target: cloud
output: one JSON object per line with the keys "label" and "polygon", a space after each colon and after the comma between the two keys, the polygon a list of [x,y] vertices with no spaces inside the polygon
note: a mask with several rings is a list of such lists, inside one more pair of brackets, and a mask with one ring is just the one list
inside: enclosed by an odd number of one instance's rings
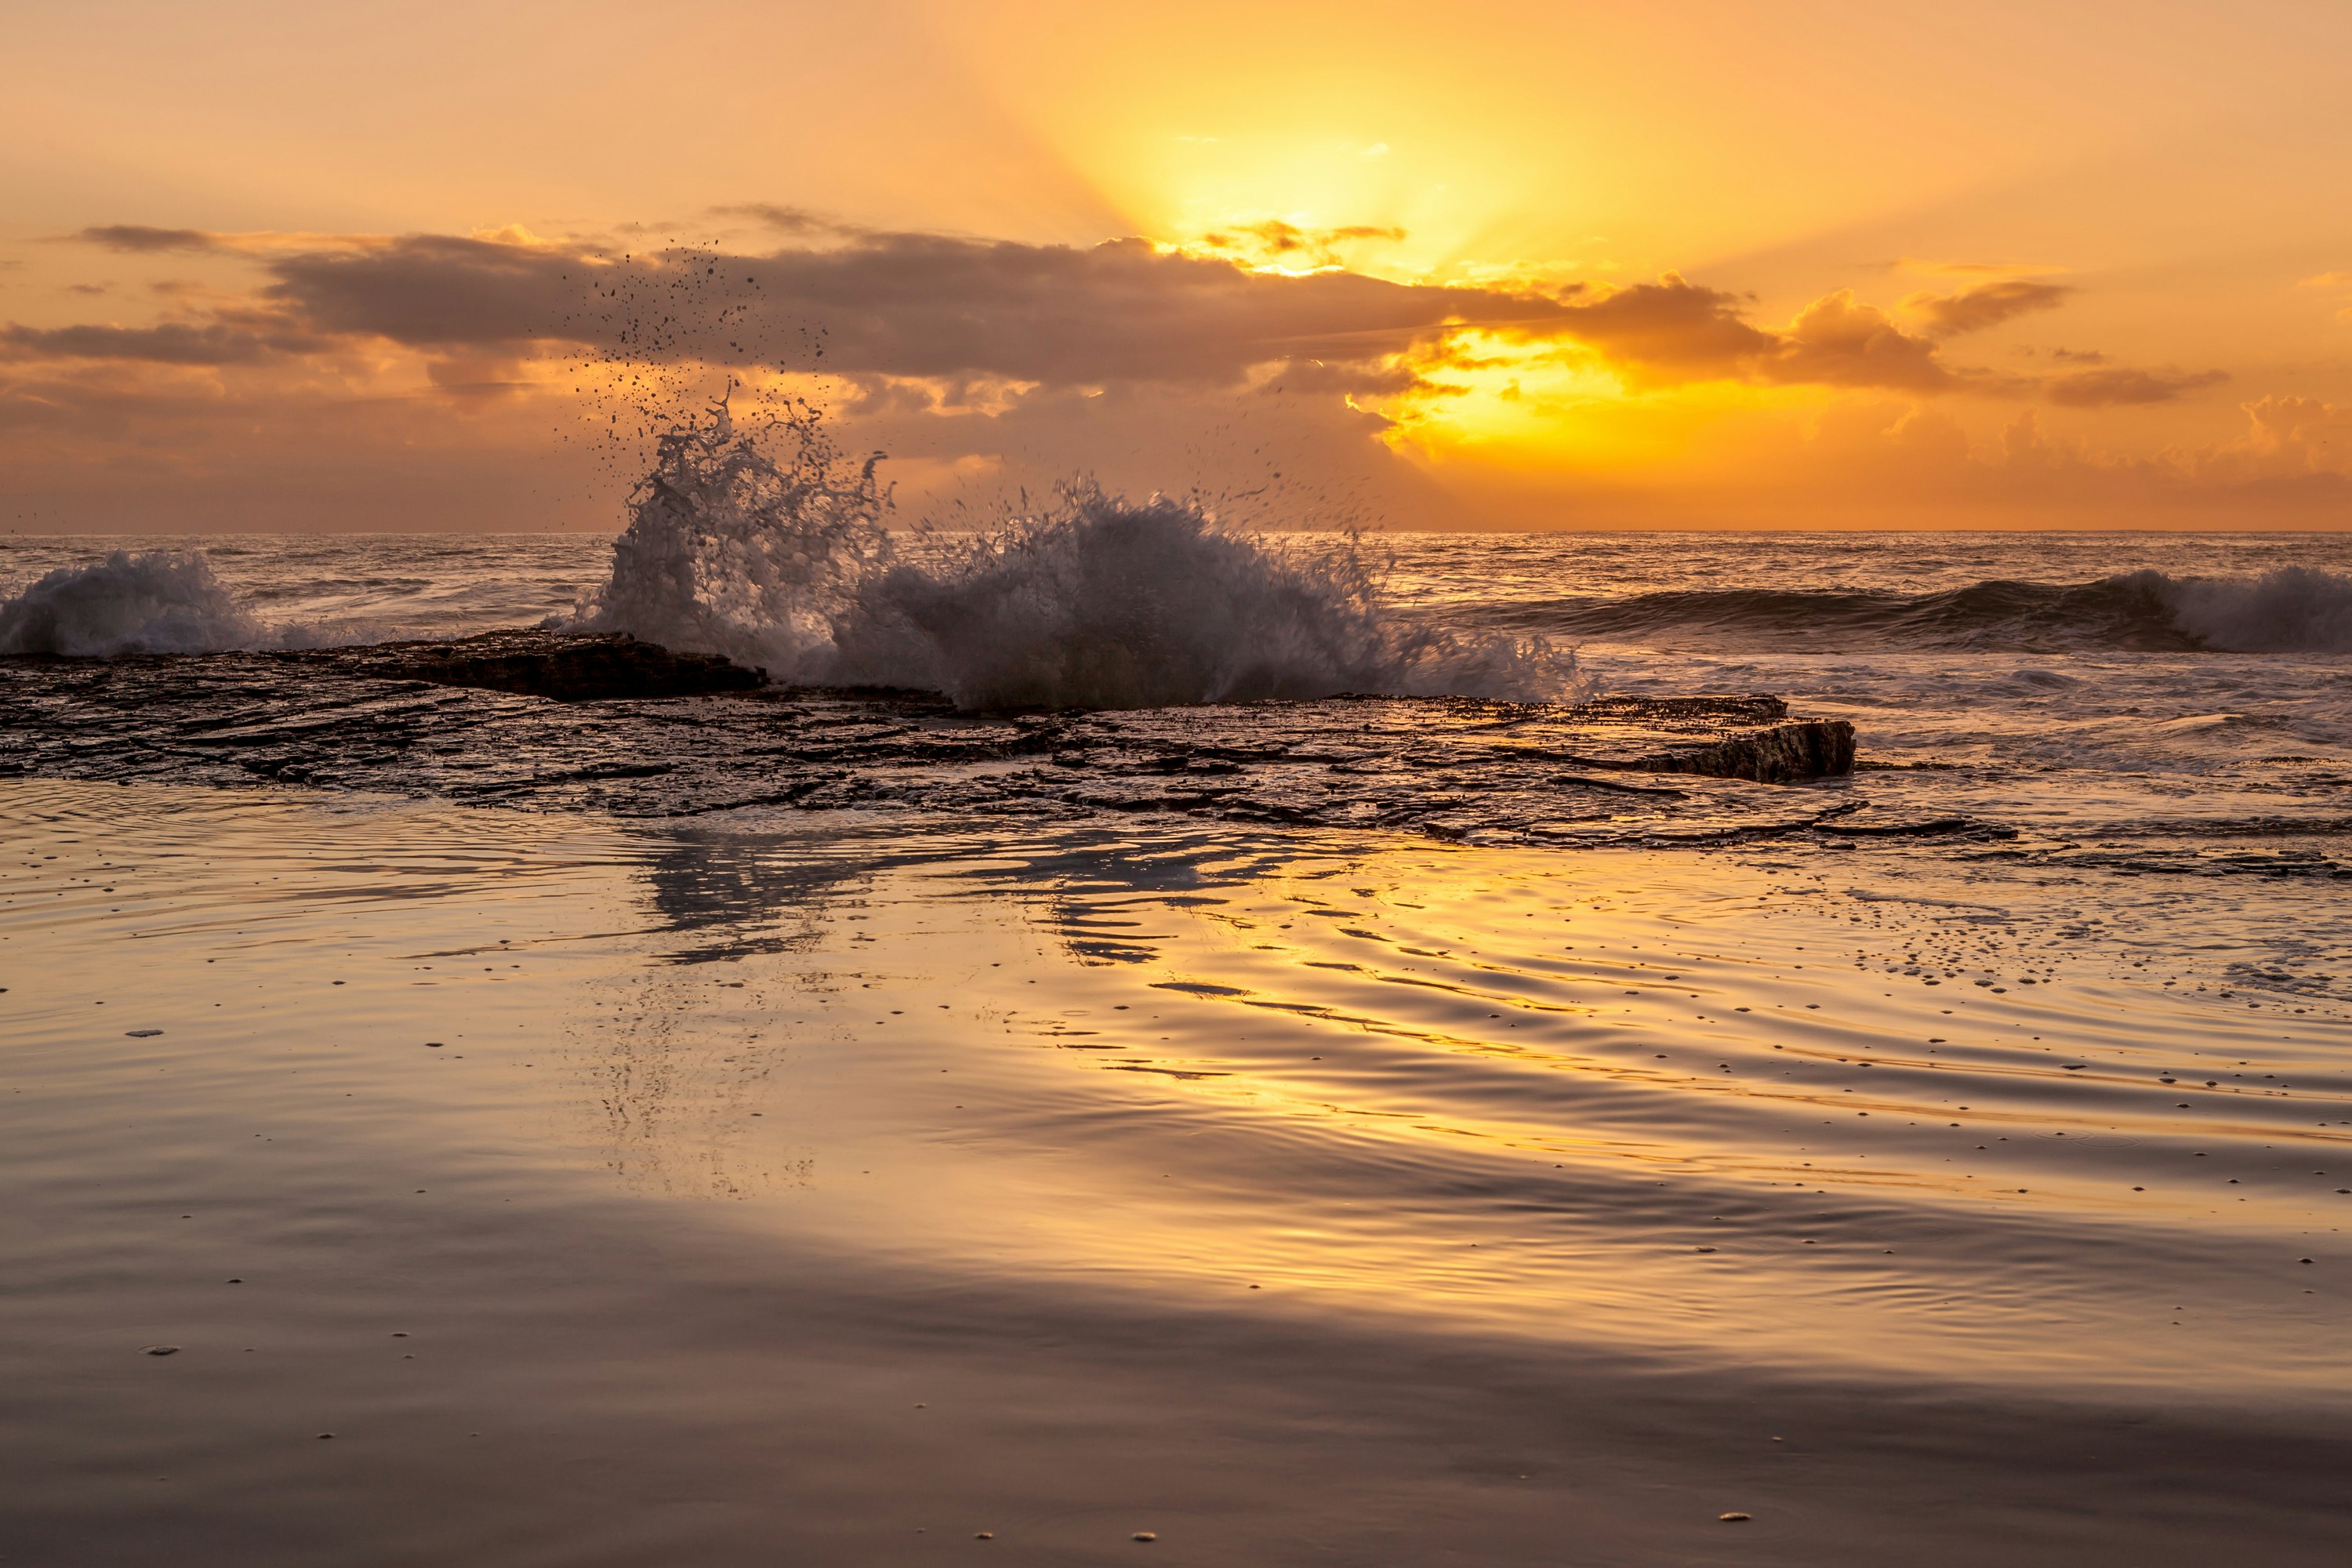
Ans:
{"label": "cloud", "polygon": [[1422,384],[1414,370],[1402,365],[1375,365],[1358,363],[1330,363],[1309,359],[1287,361],[1260,389],[1266,394],[1301,395],[1329,395],[1375,399],[1402,395]]}
{"label": "cloud", "polygon": [[1924,318],[1930,333],[1942,338],[1993,328],[2027,313],[2055,308],[2078,290],[2069,286],[2018,278],[2006,278],[1948,294],[1916,293],[1904,300],[1905,307]]}
{"label": "cloud", "polygon": [[1402,227],[1370,226],[1346,226],[1324,228],[1309,228],[1272,218],[1252,223],[1226,225],[1182,248],[1236,259],[1251,267],[1295,270],[1344,267],[1343,247],[1369,242],[1399,243],[1408,237]]}
{"label": "cloud", "polygon": [[[383,236],[289,231],[230,232],[132,225],[110,225],[86,227],[71,234],[53,237],[52,243],[87,244],[125,254],[146,255],[184,253],[261,256],[307,251],[363,249],[385,242]],[[514,224],[497,234],[528,237],[528,231]]]}
{"label": "cloud", "polygon": [[411,236],[347,251],[299,252],[267,263],[274,280],[263,289],[263,297],[328,332],[369,335],[422,347],[519,342],[540,337],[562,338],[565,322],[586,300],[588,259],[562,247],[472,237]]}
{"label": "cloud", "polygon": [[2217,369],[2193,373],[2176,370],[2150,371],[2119,367],[2079,371],[2053,378],[2044,384],[2050,402],[2066,407],[2091,408],[2155,405],[2175,401],[2192,391],[2230,380],[2227,373]]}
{"label": "cloud", "polygon": [[2051,358],[2061,363],[2086,366],[2103,365],[2111,363],[2112,356],[2099,351],[2079,351],[2055,346],[2049,351]]}
{"label": "cloud", "polygon": [[1089,247],[1037,246],[921,234],[863,235],[843,245],[747,257],[687,250],[611,259],[568,248],[435,236],[412,236],[360,249],[273,258],[264,299],[326,332],[366,334],[424,349],[551,340],[592,344],[625,356],[743,364],[792,361],[806,334],[821,330],[823,367],[847,374],[1000,377],[1058,385],[1150,380],[1236,385],[1252,367],[1289,359],[1376,360],[1460,325],[1533,320],[1558,329],[1566,314],[1557,300],[1531,292],[1402,284],[1342,271],[1286,276],[1122,239]]}
{"label": "cloud", "polygon": [[198,229],[158,227],[136,225],[115,225],[87,227],[65,238],[121,252],[139,254],[207,251],[226,248],[222,236]]}
{"label": "cloud", "polygon": [[1840,290],[1814,302],[1800,314],[1763,368],[1768,378],[1778,382],[1935,391],[1960,385],[1962,379],[1939,361],[1934,342],[1905,332],[1883,310],[1855,301],[1850,290]]}
{"label": "cloud", "polygon": [[170,321],[152,326],[77,325],[40,330],[15,324],[0,328],[0,355],[15,359],[110,360],[184,365],[218,365],[252,363],[280,355],[313,352],[327,345],[315,335],[285,323],[217,319],[195,322]]}
{"label": "cloud", "polygon": [[1564,331],[1594,346],[1641,380],[1657,384],[1722,379],[1928,391],[1953,389],[1974,382],[1941,363],[1935,342],[1907,333],[1882,310],[1856,300],[1849,289],[1835,291],[1810,304],[1788,327],[1776,332],[1748,321],[1738,297],[1666,273],[1659,281],[1596,293],[1591,303],[1572,306],[1566,314]]}
{"label": "cloud", "polygon": [[[583,344],[614,358],[822,367],[848,375],[995,378],[1056,387],[1157,381],[1235,388],[1265,366],[1317,361],[1325,368],[1294,382],[1378,393],[1397,384],[1396,358],[1475,329],[1517,340],[1579,342],[1639,384],[1665,384],[1715,379],[1934,391],[1985,383],[1943,365],[1935,344],[1843,290],[1822,298],[1780,331],[1752,323],[1740,298],[1675,276],[1621,288],[1512,279],[1445,286],[1377,279],[1340,265],[1340,247],[1402,240],[1403,230],[1370,225],[1318,229],[1271,220],[1223,229],[1181,250],[1128,238],[1084,247],[853,229],[796,208],[753,203],[713,211],[752,219],[798,242],[759,257],[677,248],[614,258],[512,229],[393,237],[239,236],[117,225],[82,231],[91,242],[152,252],[226,248],[253,256],[268,278],[241,321],[16,335],[16,351],[157,358],[222,363],[289,350],[297,335],[380,339],[436,353],[495,349],[511,355],[530,342]],[[2011,285],[1997,282],[1953,298],[1992,297]]]}
{"label": "cloud", "polygon": [[[1661,387],[1709,381],[2031,397],[2081,408],[2164,402],[2220,379],[2221,373],[2124,371],[2060,353],[2072,371],[2042,383],[1947,363],[1938,339],[2058,303],[2064,287],[2009,277],[1908,301],[1935,329],[1923,334],[1844,289],[1823,295],[1778,329],[1753,321],[1745,298],[1669,273],[1629,287],[1509,279],[1444,286],[1380,279],[1339,266],[1335,247],[1400,240],[1402,230],[1368,226],[1314,230],[1274,220],[1220,230],[1192,247],[1171,248],[1133,237],[1082,247],[850,228],[799,209],[755,203],[712,211],[755,219],[791,241],[762,256],[677,247],[616,256],[509,227],[472,234],[389,237],[235,235],[114,226],[82,231],[93,242],[152,252],[226,248],[251,257],[265,279],[257,289],[154,325],[0,329],[0,353],[217,365],[390,342],[442,363],[512,365],[549,351],[586,353],[611,362],[818,370],[852,377],[931,381],[940,407],[966,406],[942,389],[964,384],[1082,390],[1143,383],[1230,390],[1255,386],[1378,398],[1445,388],[1415,374],[1466,368],[1467,344],[1579,345],[1633,385]],[[432,372],[436,387],[512,388],[518,374]]]}
{"label": "cloud", "polygon": [[2352,288],[2352,270],[2336,270],[2323,273],[2299,280],[2299,287],[2324,289]]}
{"label": "cloud", "polygon": [[1670,271],[1657,281],[1606,290],[1580,289],[1591,302],[1572,305],[1564,326],[1572,336],[1601,350],[1608,357],[1662,382],[1736,377],[1779,348],[1780,340],[1744,320],[1737,296],[1687,281]]}
{"label": "cloud", "polygon": [[825,235],[850,236],[871,231],[803,208],[772,203],[748,203],[714,205],[705,210],[709,216],[747,219],[779,233],[796,236]]}

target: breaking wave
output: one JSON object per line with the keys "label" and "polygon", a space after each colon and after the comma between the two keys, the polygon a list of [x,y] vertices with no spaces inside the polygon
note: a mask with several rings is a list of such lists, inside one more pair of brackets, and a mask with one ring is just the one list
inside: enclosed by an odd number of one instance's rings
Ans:
{"label": "breaking wave", "polygon": [[2304,567],[2287,567],[2251,578],[2170,578],[2153,571],[2135,574],[2127,581],[2144,580],[2169,605],[2176,625],[2205,645],[2217,649],[2249,652],[2352,652],[2352,576]]}
{"label": "breaking wave", "polygon": [[126,655],[204,653],[261,646],[276,639],[217,578],[201,552],[115,551],[96,565],[54,570],[0,605],[0,654],[38,654],[108,658]]}
{"label": "breaking wave", "polygon": [[94,564],[55,569],[0,603],[0,655],[46,655],[102,658],[216,653],[241,650],[316,647],[382,640],[385,629],[365,619],[269,619],[255,613],[246,596],[219,581],[203,551],[117,551]]}
{"label": "breaking wave", "polygon": [[1906,595],[1884,591],[1737,589],[1657,592],[1608,599],[1564,598],[1513,610],[1504,624],[1544,636],[1722,651],[1897,651],[1906,649],[2042,652],[2153,651],[2260,653],[2352,651],[2352,576],[2311,568],[2287,567],[2250,577],[2175,576],[2147,569],[2072,585],[1993,579],[1943,592]]}
{"label": "breaking wave", "polygon": [[653,468],[631,497],[631,522],[615,545],[612,574],[570,624],[624,632],[680,650],[723,654],[789,684],[901,688],[941,691],[967,710],[1024,706],[1125,708],[1364,692],[1553,700],[1577,688],[1573,657],[1539,637],[1454,634],[1404,621],[1383,602],[1379,573],[1352,544],[1289,548],[1226,528],[1194,503],[1158,497],[1138,503],[1082,486],[992,536],[924,536],[916,549],[900,550],[882,523],[890,496],[876,479],[875,461],[845,458],[813,410],[800,407],[746,428],[721,405],[661,437]]}

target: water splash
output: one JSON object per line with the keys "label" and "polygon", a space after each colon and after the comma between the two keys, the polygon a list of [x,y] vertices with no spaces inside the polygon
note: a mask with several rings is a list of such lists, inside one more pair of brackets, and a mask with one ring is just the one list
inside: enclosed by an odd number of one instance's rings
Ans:
{"label": "water splash", "polygon": [[854,464],[839,450],[814,407],[793,403],[751,425],[740,425],[723,398],[704,417],[676,424],[659,437],[653,465],[629,496],[630,521],[614,544],[611,575],[583,604],[572,624],[583,629],[625,631],[677,650],[719,654],[791,682],[813,683],[830,675],[844,627],[853,620],[859,592],[889,560],[891,539],[881,524],[890,499],[876,477],[877,456]]}
{"label": "water splash", "polygon": [[114,552],[96,565],[53,570],[0,605],[0,655],[44,654],[79,657],[202,653],[265,646],[274,636],[218,579],[201,552]]}
{"label": "water splash", "polygon": [[653,469],[631,495],[631,524],[616,543],[612,576],[574,623],[587,628],[624,631],[683,650],[724,654],[793,684],[905,688],[942,691],[964,708],[1121,708],[1365,693],[1557,700],[1578,689],[1573,657],[1540,640],[1447,633],[1402,618],[1382,598],[1381,574],[1352,540],[1289,547],[1226,527],[1195,503],[1157,496],[1138,504],[1082,484],[1066,489],[1049,508],[984,536],[927,534],[900,551],[882,524],[890,501],[870,458],[853,465],[804,404],[758,425],[740,425],[724,402],[661,438]]}

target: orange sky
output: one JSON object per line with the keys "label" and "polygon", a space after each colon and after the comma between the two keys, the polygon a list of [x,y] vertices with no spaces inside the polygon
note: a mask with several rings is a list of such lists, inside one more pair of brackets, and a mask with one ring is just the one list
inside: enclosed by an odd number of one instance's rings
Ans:
{"label": "orange sky", "polygon": [[1266,521],[1520,526],[2352,527],[2351,8],[2304,3],[1475,5],[701,4],[689,11],[599,4],[85,4],[8,9],[11,87],[0,108],[0,524],[22,531],[614,526],[629,457],[590,438],[632,372],[681,398],[726,378],[824,393],[853,446],[888,449],[908,515],[994,508],[1008,491],[1085,472],[1128,489],[1202,489]]}

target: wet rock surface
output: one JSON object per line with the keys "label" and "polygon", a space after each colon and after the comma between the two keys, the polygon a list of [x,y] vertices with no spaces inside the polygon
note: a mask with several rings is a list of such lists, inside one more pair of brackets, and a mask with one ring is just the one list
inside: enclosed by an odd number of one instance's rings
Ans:
{"label": "wet rock surface", "polygon": [[288,656],[306,666],[349,675],[488,689],[566,701],[658,698],[757,689],[765,683],[761,674],[719,657],[679,653],[624,635],[582,635],[516,630],[487,633],[451,641],[407,641],[361,647],[312,650]]}
{"label": "wet rock surface", "polygon": [[1363,698],[1096,712],[967,714],[928,694],[764,688],[753,671],[621,638],[514,631],[440,644],[95,661],[40,658],[0,660],[0,768],[50,776],[215,784],[258,780],[635,816],[680,816],[748,808],[853,808],[1062,817],[1159,811],[1233,821],[1404,830],[1443,837],[1573,843],[1738,840],[1827,827],[1869,809],[1846,789],[1789,788],[1850,773],[1855,747],[1850,723],[1792,717],[1770,696],[1607,700],[1568,706],[1446,699]]}

